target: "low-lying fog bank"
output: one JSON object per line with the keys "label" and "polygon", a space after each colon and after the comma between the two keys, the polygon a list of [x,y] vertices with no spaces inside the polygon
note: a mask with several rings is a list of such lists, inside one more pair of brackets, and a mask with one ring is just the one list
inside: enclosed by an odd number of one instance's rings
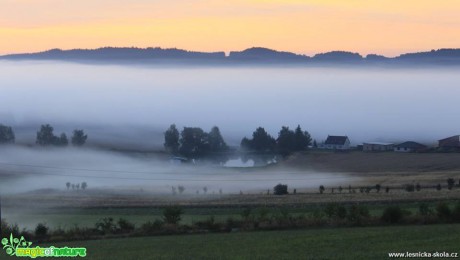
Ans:
{"label": "low-lying fog bank", "polygon": [[316,187],[323,185],[342,184],[355,180],[345,174],[322,172],[316,172],[312,170],[296,170],[278,167],[244,168],[227,168],[205,163],[177,165],[170,162],[167,156],[126,155],[121,153],[85,148],[81,149],[73,148],[26,148],[14,146],[0,147],[0,189],[3,194],[20,193],[35,190],[52,189],[67,190],[66,182],[70,183],[69,189],[76,188],[71,186],[78,184],[81,190],[81,183],[86,182],[88,191],[92,189],[123,191],[140,191],[169,194],[173,193],[173,187],[179,194],[178,186],[183,186],[185,189],[183,193],[193,195],[197,193],[219,194],[221,190],[224,194],[244,192],[272,190],[277,183],[287,184],[290,189]]}

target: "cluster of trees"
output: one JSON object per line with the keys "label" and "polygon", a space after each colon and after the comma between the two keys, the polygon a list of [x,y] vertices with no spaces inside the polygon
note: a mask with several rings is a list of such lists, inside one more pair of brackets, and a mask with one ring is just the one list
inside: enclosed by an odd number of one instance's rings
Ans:
{"label": "cluster of trees", "polygon": [[[36,144],[43,146],[67,146],[69,143],[66,133],[62,133],[58,136],[53,134],[54,128],[48,124],[44,125],[41,125],[40,129],[37,133],[36,138]],[[87,135],[85,134],[83,130],[75,129],[71,138],[72,145],[77,146],[81,146],[85,144],[87,139]]]}
{"label": "cluster of trees", "polygon": [[[51,125],[47,124],[45,125],[41,125],[40,129],[36,135],[36,144],[43,146],[66,146],[69,144],[69,140],[66,134],[62,133],[58,136],[53,134],[54,129]],[[0,144],[10,144],[15,142],[15,135],[12,127],[0,124]],[[75,146],[81,146],[86,143],[87,137],[83,130],[75,129],[71,138],[70,142]]]}
{"label": "cluster of trees", "polygon": [[299,124],[295,130],[288,129],[290,128],[286,126],[283,126],[278,134],[278,138],[276,139],[271,136],[266,132],[264,128],[259,127],[254,131],[252,135],[252,139],[244,137],[241,142],[241,147],[246,150],[258,152],[262,153],[273,152],[277,152],[283,155],[287,155],[293,152],[307,150],[310,145],[311,145],[312,141],[310,134],[306,131],[302,131],[302,129]]}
{"label": "cluster of trees", "polygon": [[78,191],[81,187],[82,190],[85,190],[88,186],[86,182],[83,182],[80,184],[81,183],[73,184],[69,182],[66,183],[66,186],[68,191],[71,187],[73,191],[74,190],[77,189]]}
{"label": "cluster of trees", "polygon": [[15,136],[13,131],[11,127],[10,126],[6,126],[2,124],[0,124],[0,144],[4,144],[13,143],[15,142]]}
{"label": "cluster of trees", "polygon": [[214,126],[209,133],[208,133],[197,127],[184,127],[180,134],[174,123],[165,131],[164,136],[165,140],[164,145],[165,149],[172,154],[177,155],[181,155],[188,158],[201,158],[207,156],[212,157],[216,157],[228,151],[229,148],[223,138],[218,127]]}

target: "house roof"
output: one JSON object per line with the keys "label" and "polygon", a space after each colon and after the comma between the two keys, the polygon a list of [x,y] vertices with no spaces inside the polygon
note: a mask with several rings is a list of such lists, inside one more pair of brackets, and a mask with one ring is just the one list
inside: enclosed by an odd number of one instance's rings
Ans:
{"label": "house roof", "polygon": [[438,141],[442,141],[447,140],[453,138],[455,138],[460,139],[460,135],[455,135],[453,136],[442,139],[438,140]]}
{"label": "house roof", "polygon": [[381,145],[383,146],[394,145],[393,143],[377,142],[367,142],[362,144],[373,145]]}
{"label": "house roof", "polygon": [[410,141],[405,142],[401,143],[395,146],[398,148],[402,148],[417,149],[426,148],[426,146],[422,144],[416,142]]}
{"label": "house roof", "polygon": [[328,136],[328,137],[325,142],[326,145],[344,145],[346,142],[348,138],[347,136]]}

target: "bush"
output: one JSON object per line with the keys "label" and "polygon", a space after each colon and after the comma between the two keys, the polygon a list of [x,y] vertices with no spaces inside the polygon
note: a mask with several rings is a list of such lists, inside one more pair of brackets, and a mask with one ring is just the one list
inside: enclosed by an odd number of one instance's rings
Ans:
{"label": "bush", "polygon": [[19,235],[20,234],[18,225],[11,225],[7,223],[5,219],[1,219],[1,238],[7,237],[11,235],[9,234],[13,234],[14,237],[18,237]]}
{"label": "bush", "polygon": [[392,224],[397,223],[401,221],[403,217],[403,212],[399,206],[391,206],[387,208],[386,208],[383,213],[381,217],[382,221],[387,223],[391,223]]}
{"label": "bush", "polygon": [[288,187],[287,185],[279,184],[274,187],[274,194],[277,195],[284,195],[288,194]]}
{"label": "bush", "polygon": [[364,206],[356,205],[352,205],[349,209],[348,211],[347,218],[349,222],[353,225],[358,225],[358,226],[362,225],[364,220],[368,218],[370,216],[368,208]]}
{"label": "bush", "polygon": [[324,190],[325,192],[325,187],[322,185],[321,184],[319,188],[320,194],[323,194]]}
{"label": "bush", "polygon": [[177,206],[171,206],[163,209],[163,219],[165,223],[170,224],[177,224],[181,220],[181,216],[183,213],[183,209]]}
{"label": "bush", "polygon": [[408,192],[414,192],[415,190],[415,185],[413,184],[406,184],[405,186],[405,190]]}
{"label": "bush", "polygon": [[418,182],[415,187],[416,191],[421,191],[421,186]]}
{"label": "bush", "polygon": [[149,234],[157,232],[162,230],[164,224],[165,223],[160,220],[155,220],[154,222],[150,222],[144,223],[141,227],[142,232]]}
{"label": "bush", "polygon": [[433,212],[431,208],[429,208],[429,206],[425,203],[423,203],[419,205],[419,214],[423,216],[428,216],[433,214]]}
{"label": "bush", "polygon": [[135,225],[132,223],[126,220],[127,219],[120,218],[118,221],[118,227],[120,232],[123,233],[129,233],[133,231],[135,229]]}
{"label": "bush", "polygon": [[104,218],[99,220],[95,225],[96,226],[96,230],[100,231],[103,234],[108,234],[115,233],[116,229],[116,224],[115,226],[113,218],[109,217],[108,218]]}
{"label": "bush", "polygon": [[439,184],[436,186],[436,190],[440,191],[442,189],[441,184]]}
{"label": "bush", "polygon": [[246,208],[242,211],[241,215],[244,221],[246,221],[246,222],[250,220],[251,216],[251,210],[250,208]]}
{"label": "bush", "polygon": [[347,213],[347,212],[346,208],[342,205],[341,205],[334,203],[330,203],[332,204],[328,204],[325,208],[324,211],[327,217],[332,218],[338,218],[343,219],[346,217]]}
{"label": "bush", "polygon": [[454,208],[453,212],[452,213],[453,220],[456,222],[460,222],[460,201],[458,201]]}
{"label": "bush", "polygon": [[445,221],[445,220],[449,219],[452,213],[451,210],[447,204],[448,203],[442,202],[441,202],[437,204],[436,209],[437,215],[440,219]]}
{"label": "bush", "polygon": [[455,180],[453,178],[449,178],[447,179],[448,189],[451,190],[453,189],[451,188],[453,188],[455,184]]}
{"label": "bush", "polygon": [[48,234],[49,229],[45,224],[41,223],[40,223],[36,226],[35,231],[35,236],[40,239],[46,238]]}

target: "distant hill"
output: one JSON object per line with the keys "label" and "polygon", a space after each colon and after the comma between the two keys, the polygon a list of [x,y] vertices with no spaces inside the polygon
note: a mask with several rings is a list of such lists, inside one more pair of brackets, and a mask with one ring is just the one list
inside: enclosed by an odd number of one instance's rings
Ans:
{"label": "distant hill", "polygon": [[396,59],[399,61],[412,63],[415,62],[421,63],[444,64],[446,65],[451,64],[460,64],[460,49],[440,49],[438,50],[432,50],[428,52],[409,53],[400,55]]}
{"label": "distant hill", "polygon": [[225,52],[212,52],[212,53],[188,51],[179,49],[145,48],[126,48],[104,47],[105,48],[91,49],[78,49],[66,50],[54,49],[42,52],[22,54],[16,54],[0,56],[3,59],[41,59],[64,60],[140,60],[163,59],[195,59],[208,60],[225,59]]}
{"label": "distant hill", "polygon": [[42,52],[4,55],[0,59],[9,60],[49,60],[72,61],[104,62],[111,63],[129,62],[161,64],[163,63],[205,65],[210,64],[238,65],[243,64],[290,64],[313,65],[317,64],[340,65],[362,65],[377,64],[394,65],[415,66],[438,65],[460,65],[460,49],[442,49],[425,52],[411,53],[403,54],[395,58],[391,58],[375,54],[370,54],[364,57],[357,53],[342,51],[334,51],[317,54],[312,57],[289,52],[280,51],[259,47],[255,47],[240,51],[233,51],[227,56],[223,52],[199,52],[183,50],[174,48],[170,49],[154,48],[127,48],[106,47],[95,49],[78,49],[66,50],[54,49]]}
{"label": "distant hill", "polygon": [[254,47],[239,52],[235,51],[230,52],[229,59],[235,61],[270,61],[275,62],[280,61],[301,62],[305,62],[311,59],[310,57],[289,52],[283,52],[260,47]]}
{"label": "distant hill", "polygon": [[313,60],[323,62],[359,62],[363,61],[363,57],[360,54],[356,53],[341,51],[334,51],[330,52],[317,54],[313,57]]}

